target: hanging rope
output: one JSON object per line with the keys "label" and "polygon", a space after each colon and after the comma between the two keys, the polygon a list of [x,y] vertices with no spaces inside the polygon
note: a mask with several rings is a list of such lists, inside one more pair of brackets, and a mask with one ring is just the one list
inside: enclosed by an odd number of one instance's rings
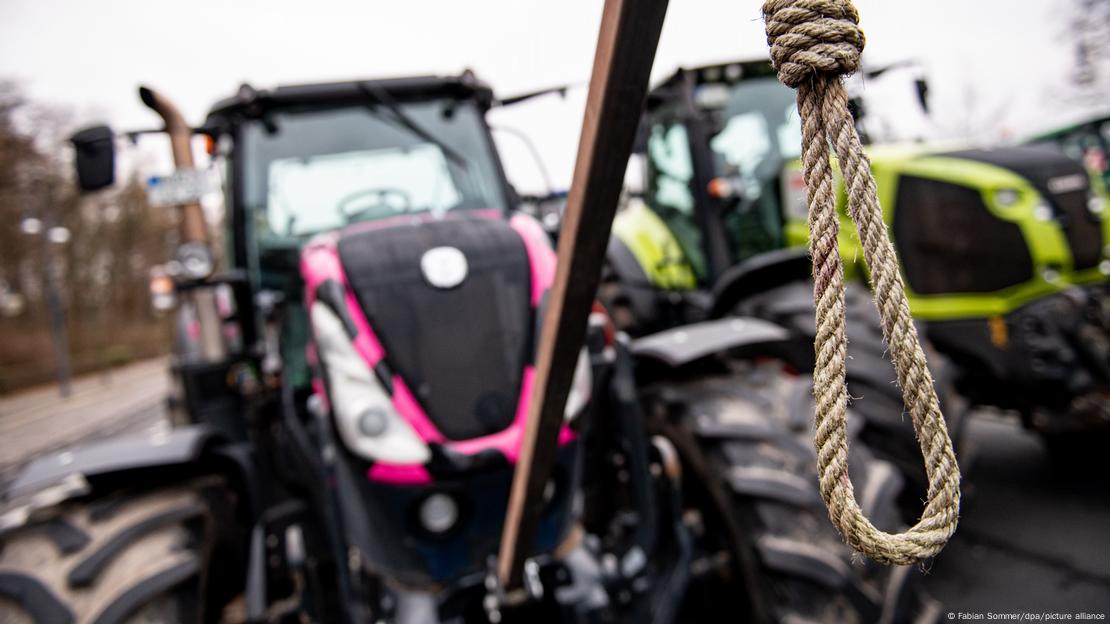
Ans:
{"label": "hanging rope", "polygon": [[[909,310],[896,257],[883,220],[868,159],[864,153],[848,110],[848,99],[840,77],[857,70],[865,39],[858,25],[858,13],[849,0],[766,0],[763,9],[771,58],[781,82],[795,89],[802,123],[802,158],[809,203],[810,249],[813,265],[817,327],[814,390],[817,404],[815,441],[818,457],[820,489],[833,524],[852,548],[884,564],[910,564],[938,554],[955,530],[959,512],[959,471],[925,358]],[[906,532],[891,535],[876,528],[863,514],[856,500],[848,469],[845,311],[843,266],[838,251],[838,222],[828,144],[834,147],[847,187],[849,214],[859,231],[885,338],[889,346],[897,376],[923,454],[929,485],[927,499],[921,520]]]}

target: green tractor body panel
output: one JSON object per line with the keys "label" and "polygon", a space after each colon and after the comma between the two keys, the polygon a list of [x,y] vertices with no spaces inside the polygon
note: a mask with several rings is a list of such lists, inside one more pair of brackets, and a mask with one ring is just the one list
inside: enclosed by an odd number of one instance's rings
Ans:
{"label": "green tractor body panel", "polygon": [[642,204],[636,203],[624,209],[615,217],[612,229],[613,236],[627,247],[643,270],[652,286],[661,290],[687,290],[697,287],[697,280],[694,269],[670,228],[651,210]]}
{"label": "green tractor body panel", "polygon": [[[922,320],[940,320],[993,317],[1008,314],[1037,299],[1063,290],[1071,286],[1105,282],[1110,239],[1110,219],[1105,218],[1107,202],[1106,191],[1097,177],[1090,179],[1089,217],[1101,233],[1102,246],[1095,261],[1088,260],[1085,266],[1077,265],[1063,221],[1054,218],[1043,194],[1026,178],[1008,169],[989,163],[934,150],[883,147],[868,149],[886,224],[893,229],[899,202],[899,182],[906,178],[962,187],[977,194],[982,206],[1002,226],[1009,223],[1019,231],[1029,256],[1029,279],[983,292],[917,292],[912,279],[907,279],[907,292],[912,314]],[[840,249],[848,277],[866,276],[862,248],[854,225],[848,217],[843,183],[837,174]],[[804,247],[808,242],[808,224],[792,205],[784,209],[787,246]],[[784,179],[792,188],[784,188],[784,204],[804,202],[805,185],[799,185],[801,163],[795,159],[784,167]],[[937,249],[920,248],[921,255],[942,253],[959,255],[960,249]],[[901,256],[910,255],[909,243],[893,232]],[[992,262],[985,254],[976,261]],[[997,263],[1016,259],[999,257]]]}
{"label": "green tractor body panel", "polygon": [[[947,156],[940,154],[890,164],[880,164],[876,172],[885,221],[891,226],[899,206],[898,191],[900,181],[908,176],[974,189],[979,194],[982,205],[1000,224],[1009,223],[1019,230],[1029,256],[1031,274],[1027,280],[987,292],[928,294],[918,292],[908,283],[907,288],[912,314],[924,320],[935,320],[1006,315],[1035,300],[1073,285],[1106,280],[1099,266],[1107,256],[1106,249],[1096,249],[1097,258],[1087,266],[1078,266],[1062,220],[1054,218],[1044,195],[1026,178],[996,165],[970,159]],[[1084,215],[1101,234],[1102,248],[1110,238],[1110,221],[1093,212]],[[1000,256],[998,262],[1016,262],[1017,258]],[[984,236],[984,244],[989,245],[990,239]]]}
{"label": "green tractor body panel", "polygon": [[[806,189],[800,160],[795,159],[784,165],[782,181],[781,196],[783,204],[783,218],[784,246],[792,248],[807,248],[809,241],[808,208]],[[863,257],[863,250],[855,227],[849,218],[846,211],[847,199],[842,178],[836,158],[832,158],[833,184],[837,191],[837,207],[840,223],[838,234],[839,247],[844,263],[845,278],[850,279],[865,279],[867,272]]]}

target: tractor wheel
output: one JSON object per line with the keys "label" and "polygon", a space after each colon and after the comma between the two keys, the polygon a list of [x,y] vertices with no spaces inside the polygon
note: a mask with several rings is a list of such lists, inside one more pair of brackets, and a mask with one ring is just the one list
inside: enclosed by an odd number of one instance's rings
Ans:
{"label": "tractor wheel", "polygon": [[[909,416],[904,409],[901,392],[895,381],[895,372],[887,354],[879,317],[868,290],[858,283],[847,284],[845,299],[848,344],[847,383],[852,409],[864,422],[858,437],[880,458],[895,465],[906,480],[906,485],[899,503],[909,519],[916,520],[927,493],[927,481],[922,457]],[[815,315],[811,282],[797,281],[756,295],[742,301],[736,309],[737,314],[770,320],[786,328],[810,345],[815,337]],[[966,420],[967,406],[954,390],[954,370],[948,359],[922,340],[936,387],[941,409],[957,451]]]}
{"label": "tractor wheel", "polygon": [[[703,575],[686,605],[697,612],[692,621],[746,620],[743,613],[726,611],[728,602],[745,602],[748,609],[759,609],[773,622],[932,622],[939,616],[939,605],[923,593],[918,584],[920,573],[912,566],[883,566],[853,554],[830,522],[818,488],[813,433],[814,408],[810,376],[790,374],[781,363],[742,364],[736,375],[705,378],[665,389],[666,433],[685,460],[685,491],[696,520],[692,524],[708,560],[733,562],[720,574],[731,582]],[[850,426],[851,477],[860,506],[875,525],[890,532],[902,526],[896,503],[903,479],[889,463],[876,459]],[[744,587],[737,587],[737,579],[747,579]],[[695,562],[695,570],[708,568]]]}
{"label": "tractor wheel", "polygon": [[0,622],[7,624],[37,623],[195,622],[215,620],[216,616],[206,610],[210,564],[215,551],[216,523],[226,520],[234,506],[232,496],[217,478],[139,493],[117,493],[100,499],[66,502],[35,516],[29,523],[0,535]]}

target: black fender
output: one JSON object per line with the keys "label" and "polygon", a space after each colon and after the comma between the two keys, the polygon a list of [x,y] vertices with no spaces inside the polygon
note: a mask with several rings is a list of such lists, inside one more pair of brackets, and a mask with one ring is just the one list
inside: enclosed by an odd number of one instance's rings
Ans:
{"label": "black fender", "polygon": [[[78,445],[34,459],[20,471],[3,493],[5,508],[33,498],[44,490],[60,491],[55,486],[65,483],[81,483],[87,486],[79,488],[66,488],[66,498],[83,495],[91,489],[86,485],[126,473],[129,482],[138,482],[149,476],[154,482],[200,472],[224,474],[235,488],[244,494],[248,505],[253,506],[258,500],[258,488],[251,451],[245,443],[230,443],[210,427],[203,425],[191,425],[144,433],[128,434]],[[50,500],[52,505],[62,500]]]}
{"label": "black fender", "polygon": [[788,248],[760,254],[726,270],[714,286],[708,318],[713,319],[721,318],[729,314],[741,300],[749,296],[794,281],[811,279],[812,265],[806,249]]}
{"label": "black fender", "polygon": [[768,321],[752,318],[737,317],[696,323],[663,331],[633,340],[630,351],[639,359],[648,359],[672,368],[678,368],[716,354],[741,349],[763,355],[786,356],[788,360],[795,342],[788,330]]}

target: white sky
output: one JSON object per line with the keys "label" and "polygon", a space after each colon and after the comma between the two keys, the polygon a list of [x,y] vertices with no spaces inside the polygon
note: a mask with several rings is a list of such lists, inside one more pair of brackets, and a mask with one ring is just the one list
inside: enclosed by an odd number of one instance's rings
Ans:
{"label": "white sky", "polygon": [[[145,82],[174,98],[192,123],[200,123],[211,102],[232,94],[243,80],[258,86],[409,74],[456,73],[470,66],[502,96],[565,82],[585,83],[589,75],[602,2],[577,0],[539,3],[525,0],[417,1],[364,1],[194,0],[185,3],[160,0],[1,0],[0,5],[0,78],[17,79],[32,99],[74,110],[79,121],[108,121],[117,129],[154,127],[158,120],[137,101],[136,86]],[[972,135],[978,141],[1025,135],[1082,113],[1058,96],[1073,51],[1057,11],[1067,0],[856,0],[868,40],[865,62],[874,65],[917,58],[929,73],[934,106],[932,122],[923,118],[913,101],[908,72],[865,85],[873,106],[895,137]],[[681,66],[767,55],[758,0],[672,0],[655,64],[656,80]],[[491,114],[491,123],[519,128],[534,139],[557,187],[565,188],[571,178],[585,89],[577,89],[565,101],[552,97]],[[515,137],[499,138],[511,177],[524,190],[540,190],[536,166]]]}

